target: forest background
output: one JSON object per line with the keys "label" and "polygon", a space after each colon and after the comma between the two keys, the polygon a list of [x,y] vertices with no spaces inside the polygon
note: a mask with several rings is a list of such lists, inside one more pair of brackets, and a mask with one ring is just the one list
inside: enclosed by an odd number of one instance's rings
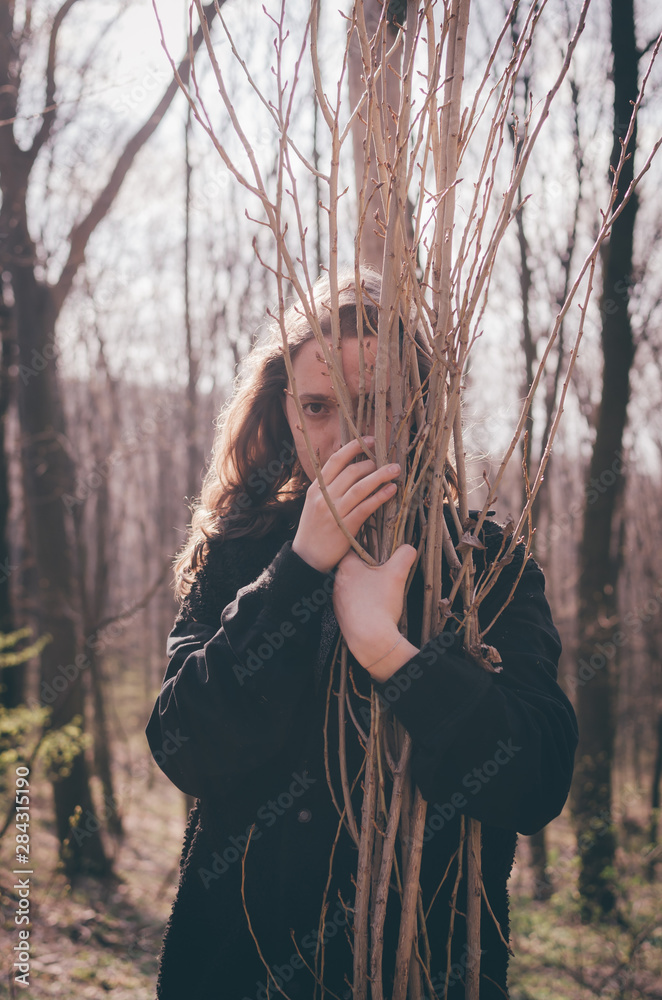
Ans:
{"label": "forest background", "polygon": [[[2,677],[2,906],[8,932],[20,900],[9,873],[15,852],[13,799],[15,768],[30,765],[32,887],[32,996],[151,997],[158,949],[173,890],[187,803],[158,773],[142,733],[164,670],[164,644],[176,610],[169,579],[172,557],[185,537],[188,499],[197,495],[215,421],[246,351],[264,331],[276,285],[253,251],[268,256],[268,240],[254,204],[223,166],[174,85],[151,4],[3,2],[0,107],[2,410],[0,609],[5,636]],[[609,286],[608,252],[585,321],[585,333],[536,515],[534,546],[564,645],[560,682],[575,702],[583,694],[606,709],[598,720],[587,719],[587,739],[604,752],[602,808],[574,823],[571,806],[538,838],[522,838],[513,882],[513,997],[662,997],[662,929],[657,842],[662,749],[662,532],[658,518],[662,452],[661,385],[662,217],[658,201],[659,165],[655,160],[634,202],[632,255]],[[465,377],[465,439],[478,506],[512,433],[567,283],[594,238],[609,192],[615,126],[612,18],[629,4],[592,2],[572,67],[524,177],[521,207],[497,261],[481,335]],[[581,6],[571,1],[545,9],[513,101],[513,123],[546,92]],[[603,586],[609,610],[587,642],[579,605],[587,527],[609,504],[607,560]],[[232,98],[265,171],[274,170],[277,132],[253,100],[217,24],[214,36]],[[274,30],[261,5],[225,1],[222,13],[257,80],[270,73]],[[478,1],[471,12],[466,91],[482,73],[496,27],[507,11]],[[599,914],[588,913],[577,883],[588,830],[614,863],[602,872]],[[653,3],[635,8],[634,80],[640,77],[661,25]],[[639,118],[638,144],[645,154],[660,132],[660,70],[651,75]],[[294,118],[309,156],[329,156],[303,87]],[[184,54],[187,6],[171,0],[158,6],[170,52]],[[553,365],[530,422],[530,447],[538,454],[559,381]],[[346,27],[334,8],[326,10],[322,71],[332,78]],[[301,194],[320,265],[329,251],[315,185]],[[623,412],[622,436],[606,461],[595,456],[601,415]],[[340,255],[351,261],[357,209],[350,192],[340,205]],[[500,522],[521,508],[521,476],[509,475],[495,505]],[[614,381],[606,386],[605,331],[611,320],[624,320],[613,365]],[[9,948],[4,956],[0,991],[17,996]],[[241,159],[220,109],[213,124]],[[286,5],[293,24],[309,15],[305,3]],[[577,310],[558,354],[560,372]],[[198,71],[203,87],[212,73],[203,60]],[[51,708],[50,727],[42,736],[43,707]]]}

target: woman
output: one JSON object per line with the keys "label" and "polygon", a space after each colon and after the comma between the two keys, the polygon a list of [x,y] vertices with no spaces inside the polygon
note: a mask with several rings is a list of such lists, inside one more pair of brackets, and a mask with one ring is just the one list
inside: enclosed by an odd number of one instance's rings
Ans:
{"label": "woman", "polygon": [[[412,735],[412,774],[428,804],[421,882],[431,960],[426,996],[461,997],[468,953],[464,923],[466,891],[463,879],[456,899],[450,963],[446,951],[461,814],[482,821],[482,877],[492,913],[483,906],[481,937],[481,999],[507,996],[508,881],[518,832],[533,833],[559,813],[568,794],[577,735],[573,709],[555,681],[560,644],[545,598],[543,575],[532,559],[522,568],[522,545],[479,610],[482,626],[492,621],[522,570],[513,598],[486,636],[504,662],[501,673],[488,673],[463,654],[461,635],[449,631],[420,645],[423,582],[417,569],[407,595],[408,638],[398,632],[406,583],[417,549],[402,544],[386,564],[371,568],[360,560],[330,511],[315,476],[286,373],[279,335],[252,354],[246,374],[225,412],[188,541],[176,565],[182,606],[168,641],[169,665],[147,732],[153,755],[170,780],[197,800],[185,835],[179,888],[165,936],[157,990],[160,1000],[248,1000],[281,995],[309,1000],[315,995],[314,968],[328,996],[351,997],[351,925],[357,850],[338,816],[327,782],[339,789],[337,713],[326,708],[339,626],[354,660],[349,706],[359,726],[365,725],[371,685]],[[293,369],[311,443],[317,453],[326,487],[351,537],[396,490],[397,466],[378,467],[369,456],[374,437],[340,445],[338,404],[326,363],[301,312],[291,308],[285,319]],[[343,375],[352,400],[359,396],[359,350],[353,275],[341,285],[340,318]],[[365,358],[375,354],[379,276],[369,270],[362,273]],[[363,747],[354,724],[346,730],[348,774],[353,782],[354,813],[360,816]],[[393,885],[384,935],[386,997],[397,943],[399,896]],[[476,572],[498,553],[503,533],[487,521]],[[316,311],[330,337],[328,281],[315,286]],[[431,362],[421,340],[417,348],[423,380]]]}

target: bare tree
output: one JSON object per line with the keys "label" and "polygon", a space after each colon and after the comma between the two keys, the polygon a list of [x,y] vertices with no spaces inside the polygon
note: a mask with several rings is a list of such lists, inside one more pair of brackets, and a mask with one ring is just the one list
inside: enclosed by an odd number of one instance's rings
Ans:
{"label": "bare tree", "polygon": [[[524,362],[520,395],[526,397],[533,383],[537,361],[547,330],[537,325],[533,315],[533,297],[535,286],[533,268],[540,265],[527,235],[527,199],[522,185],[519,192],[520,206],[515,216],[516,236],[519,254],[519,285],[522,315],[520,340]],[[527,429],[522,442],[522,459],[525,472],[521,486],[522,493],[521,504],[526,506],[528,483],[546,449],[557,405],[565,356],[564,343],[564,322],[559,327],[556,349],[556,359],[546,374],[546,389],[544,401],[543,426],[538,447],[533,412],[529,412]],[[565,247],[561,250],[561,284],[555,288],[544,289],[550,300],[562,308],[571,286],[580,208],[582,203],[583,153],[579,131],[579,89],[572,68],[568,80],[571,96],[574,161],[577,191],[568,225]],[[548,899],[553,889],[548,870],[547,847],[545,833],[544,828],[529,837],[534,883],[534,898]],[[515,94],[512,135],[515,157],[519,156],[521,137],[533,98],[531,83],[532,65],[521,73],[519,92]],[[538,529],[550,504],[550,490],[542,490],[531,508],[532,553],[546,570],[546,546],[539,552]],[[519,35],[518,12],[512,19],[511,34],[515,43]],[[551,455],[547,464],[547,479],[552,475],[553,459]],[[532,48],[531,59],[536,54]]]}
{"label": "bare tree", "polygon": [[[13,330],[11,309],[0,298],[0,340],[1,344],[0,371],[0,630],[8,634],[13,630],[14,614],[11,603],[10,586],[11,569],[8,526],[10,505],[9,472],[5,446],[7,417],[12,389],[12,385],[8,370],[12,362],[16,345]],[[0,703],[8,708],[15,707],[23,701],[26,662],[0,671]]]}
{"label": "bare tree", "polygon": [[[137,155],[162,120],[178,89],[175,81],[168,86],[146,122],[130,137],[89,209],[82,212],[66,238],[67,255],[58,279],[51,284],[42,277],[38,249],[31,233],[27,204],[33,168],[40,153],[48,147],[58,115],[56,74],[59,31],[77,0],[65,0],[52,19],[44,84],[44,106],[39,127],[28,149],[22,148],[15,135],[24,63],[32,41],[30,16],[20,24],[12,1],[0,5],[0,161],[2,269],[7,278],[4,294],[11,295],[20,363],[18,401],[22,433],[23,482],[30,527],[30,536],[37,567],[41,628],[53,638],[42,654],[42,688],[53,692],[51,725],[56,728],[83,714],[82,671],[86,664],[78,622],[72,523],[61,498],[74,492],[75,466],[68,449],[65,418],[55,360],[57,352],[56,323],[84,259],[91,235],[107,215]],[[70,774],[54,785],[57,834],[63,844],[70,836],[70,818],[76,813],[82,817],[66,857],[70,870],[84,865],[97,873],[109,870],[89,789],[86,762],[82,753],[75,758]],[[180,78],[187,80],[190,66],[188,53],[179,67]],[[191,53],[195,53],[204,35],[200,29],[192,40]],[[215,5],[210,3],[204,15],[210,19],[215,15]]]}
{"label": "bare tree", "polygon": [[639,95],[638,70],[641,54],[636,42],[633,0],[612,0],[611,12],[614,94],[613,141],[609,168],[612,176],[622,162],[614,209],[615,217],[608,245],[603,246],[603,280],[601,297],[603,370],[601,400],[586,489],[594,491],[594,502],[586,505],[579,556],[578,659],[577,708],[581,733],[573,795],[573,806],[581,864],[579,884],[585,919],[612,911],[617,898],[611,873],[617,842],[612,824],[596,833],[596,818],[610,818],[612,806],[612,772],[615,728],[613,691],[619,667],[618,644],[614,658],[595,670],[602,649],[618,630],[618,584],[622,561],[621,503],[626,476],[621,457],[630,391],[630,375],[636,352],[628,301],[633,282],[633,245],[638,198],[635,192],[623,203],[635,175],[634,163],[637,140],[636,118],[630,117]]}

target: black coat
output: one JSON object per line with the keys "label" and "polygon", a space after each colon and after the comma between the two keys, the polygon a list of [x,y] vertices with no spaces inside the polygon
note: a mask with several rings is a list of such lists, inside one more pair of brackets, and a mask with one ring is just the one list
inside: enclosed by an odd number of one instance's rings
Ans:
{"label": "black coat", "polygon": [[[325,773],[323,732],[332,655],[338,633],[330,599],[334,580],[309,566],[290,549],[295,527],[283,522],[265,538],[215,541],[167,641],[168,669],[146,733],[155,760],[173,783],[198,799],[185,836],[179,889],[165,936],[157,992],[160,1000],[252,1000],[279,995],[258,953],[255,940],[277,983],[291,1000],[313,1000],[315,950],[324,938],[324,985],[338,997],[351,997],[352,960],[349,945],[357,851],[344,827],[341,831]],[[502,654],[503,672],[490,674],[464,656],[460,637],[450,633],[429,642],[379,690],[383,707],[389,705],[411,735],[413,776],[428,804],[421,881],[427,923],[433,985],[441,997],[447,972],[446,945],[458,857],[446,871],[458,845],[461,813],[482,821],[482,881],[494,916],[482,904],[481,1000],[506,997],[507,951],[497,930],[509,938],[507,882],[513,863],[517,831],[530,835],[560,813],[570,786],[577,732],[573,709],[555,680],[561,646],[544,594],[544,576],[533,560],[527,562],[513,598],[486,638]],[[462,878],[457,899],[447,996],[461,1000],[467,956],[464,914],[467,896]],[[521,546],[479,611],[483,628],[508,595],[524,558]],[[368,730],[370,677],[356,664],[350,698],[357,721]],[[328,711],[328,763],[338,802],[343,803],[337,761],[337,698],[331,694]],[[408,636],[414,643],[420,638],[422,583],[417,573],[408,596]],[[387,965],[394,960],[397,941],[397,890],[392,887],[384,944]],[[346,727],[350,776],[359,773],[364,753],[350,718]],[[499,548],[502,533],[488,521],[484,529],[488,562]],[[355,815],[360,818],[361,778],[354,789]],[[320,925],[320,911],[328,878],[326,924]],[[387,967],[384,996],[391,995]],[[242,903],[242,859],[245,863]]]}

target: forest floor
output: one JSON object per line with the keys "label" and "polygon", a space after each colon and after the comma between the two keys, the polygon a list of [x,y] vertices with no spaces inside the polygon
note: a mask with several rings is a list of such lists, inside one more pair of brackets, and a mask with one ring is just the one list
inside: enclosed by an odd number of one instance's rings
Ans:
{"label": "forest floor", "polygon": [[619,898],[615,919],[608,923],[585,924],[581,922],[577,879],[576,841],[566,811],[548,827],[549,870],[555,891],[549,900],[542,902],[532,898],[534,880],[530,866],[527,838],[520,838],[514,871],[510,883],[513,956],[510,961],[511,1000],[613,1000],[662,1000],[662,893],[659,879],[661,864],[657,865],[657,881],[649,882],[645,876],[648,850],[643,830],[631,820],[620,832],[621,843],[627,838],[628,850],[618,847],[616,863]]}
{"label": "forest floor", "polygon": [[[124,838],[115,841],[112,849],[115,877],[104,882],[85,877],[70,885],[55,863],[56,852],[49,784],[37,770],[32,777],[33,815],[31,834],[31,964],[29,989],[13,983],[13,946],[19,942],[14,918],[19,898],[13,885],[12,827],[0,846],[0,888],[3,937],[0,997],[59,998],[63,1000],[153,1000],[158,951],[176,885],[178,857],[185,823],[184,799],[160,774],[145,752],[143,694],[123,687],[112,714],[117,751],[116,796],[121,804]],[[631,821],[628,826],[628,850],[618,849],[621,922],[591,927],[580,922],[576,881],[577,869],[572,831],[566,813],[547,828],[551,870],[555,891],[548,902],[535,902],[526,839],[522,837],[510,886],[512,919],[511,1000],[647,1000],[662,1000],[662,895],[659,882],[651,884],[645,880],[645,837]],[[629,817],[637,816],[637,794],[630,794]]]}

